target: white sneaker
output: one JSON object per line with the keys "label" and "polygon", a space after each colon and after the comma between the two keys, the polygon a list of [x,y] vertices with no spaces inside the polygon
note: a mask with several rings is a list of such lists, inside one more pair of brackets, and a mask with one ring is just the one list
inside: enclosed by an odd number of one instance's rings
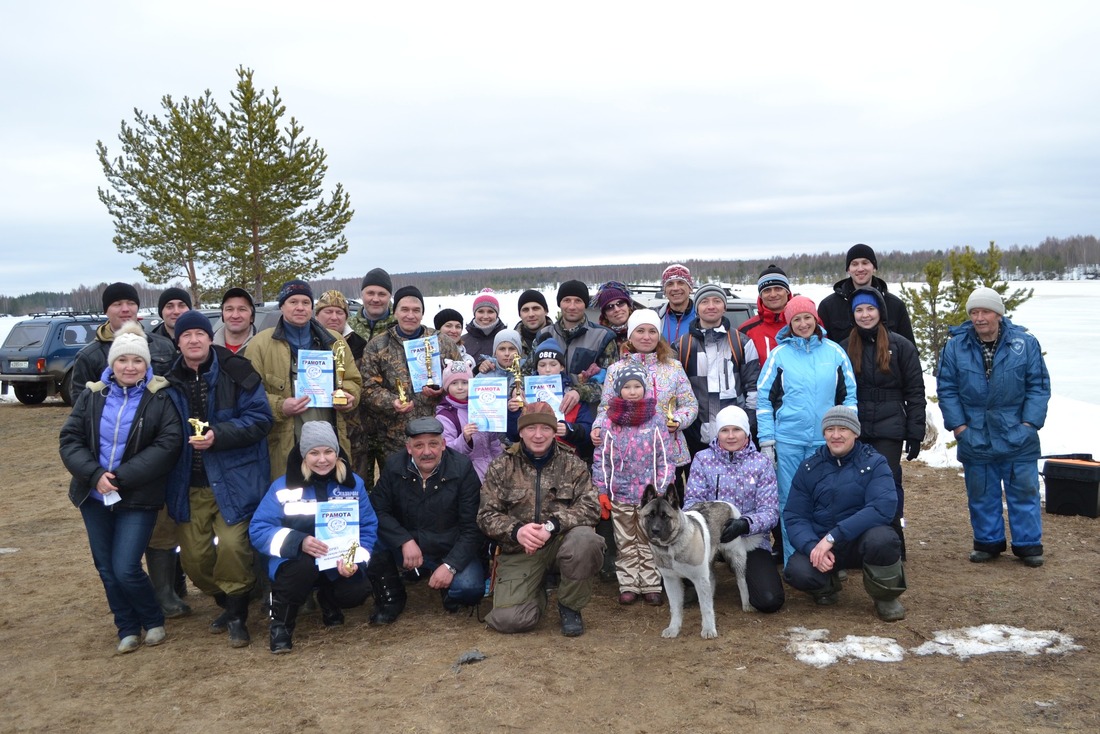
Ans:
{"label": "white sneaker", "polygon": [[166,639],[166,631],[164,626],[159,626],[149,629],[146,633],[144,644],[151,646],[155,646],[160,644]]}
{"label": "white sneaker", "polygon": [[141,644],[141,638],[137,635],[130,635],[122,638],[117,648],[118,653],[123,654],[132,652],[138,649]]}

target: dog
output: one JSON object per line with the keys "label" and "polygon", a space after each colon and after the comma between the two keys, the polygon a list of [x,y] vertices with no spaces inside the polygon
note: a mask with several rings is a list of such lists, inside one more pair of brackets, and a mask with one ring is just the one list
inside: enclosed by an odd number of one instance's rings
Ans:
{"label": "dog", "polygon": [[719,541],[722,529],[727,520],[741,517],[739,510],[731,503],[717,501],[698,503],[686,512],[682,510],[683,498],[676,486],[670,484],[664,496],[659,495],[653,485],[647,485],[642,497],[641,526],[649,541],[658,568],[663,578],[671,614],[670,625],[661,632],[663,638],[674,638],[679,635],[682,623],[684,598],[683,578],[690,580],[696,589],[702,615],[701,636],[705,639],[717,638],[714,608],[714,577],[712,562],[718,556],[722,557],[735,575],[741,598],[743,612],[751,611],[745,574],[747,553],[759,541],[759,535],[744,535],[724,544]]}

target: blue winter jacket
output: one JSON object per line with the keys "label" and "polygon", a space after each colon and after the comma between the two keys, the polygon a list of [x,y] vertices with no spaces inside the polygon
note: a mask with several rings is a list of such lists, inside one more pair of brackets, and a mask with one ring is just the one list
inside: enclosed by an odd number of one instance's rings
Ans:
{"label": "blue winter jacket", "polygon": [[808,555],[824,536],[831,532],[838,545],[854,542],[870,528],[891,524],[897,509],[897,493],[891,469],[885,458],[871,447],[857,440],[849,454],[839,458],[833,456],[827,446],[822,446],[801,463],[793,479],[783,514],[787,535],[796,551]]}
{"label": "blue winter jacket", "polygon": [[[249,534],[252,545],[259,551],[269,557],[268,569],[269,577],[273,579],[279,566],[288,560],[300,557],[302,542],[309,536],[315,536],[317,501],[357,500],[359,504],[359,546],[356,555],[357,564],[367,564],[377,539],[378,520],[369,499],[362,478],[348,470],[344,483],[330,479],[325,485],[326,497],[318,498],[318,489],[312,481],[304,481],[298,471],[291,476],[285,475],[275,480],[255,511],[249,526]],[[323,572],[332,579],[339,577],[339,573],[335,568]],[[298,450],[294,449],[291,456],[300,457]]]}
{"label": "blue winter jacket", "polygon": [[806,445],[824,445],[820,421],[829,408],[839,405],[857,409],[857,389],[853,370],[846,353],[837,343],[816,335],[805,338],[794,336],[787,324],[777,334],[778,345],[765,362],[758,381],[757,404],[757,427],[759,440]]}
{"label": "blue winter jacket", "polygon": [[[273,418],[262,380],[249,361],[220,347],[212,347],[212,360],[206,372],[198,376],[208,384],[207,421],[215,435],[215,444],[202,455],[203,466],[223,520],[230,525],[248,520],[267,490],[270,474],[269,451],[266,438],[273,424]],[[194,379],[194,373],[181,368],[181,356],[168,375],[173,387],[169,393],[183,421],[182,452],[169,478],[167,504],[170,516],[178,522],[190,522],[190,482],[193,449],[188,438],[195,434],[186,418],[192,415],[188,405],[188,390],[181,383],[187,373]]]}
{"label": "blue winter jacket", "polygon": [[957,456],[961,462],[976,462],[1037,460],[1041,453],[1038,432],[1044,425],[1050,396],[1050,380],[1038,340],[1024,328],[1013,324],[1009,319],[1002,319],[1002,330],[995,354],[991,376],[986,378],[981,345],[971,321],[951,329],[951,337],[942,351],[938,379],[938,402],[946,429],[951,430],[965,424],[968,428],[957,436]]}

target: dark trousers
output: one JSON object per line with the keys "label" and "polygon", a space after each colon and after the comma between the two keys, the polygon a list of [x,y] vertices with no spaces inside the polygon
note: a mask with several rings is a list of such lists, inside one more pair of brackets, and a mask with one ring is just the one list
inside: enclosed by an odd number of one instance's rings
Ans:
{"label": "dark trousers", "polygon": [[785,601],[785,591],[774,560],[769,550],[757,548],[748,553],[745,573],[749,596],[749,602],[756,610],[766,613],[772,613],[778,611],[783,605]]}
{"label": "dark trousers", "polygon": [[317,570],[316,561],[313,557],[304,554],[298,558],[292,559],[280,564],[271,583],[273,600],[294,605],[303,605],[314,587],[331,591],[331,597],[342,610],[362,605],[370,595],[371,588],[366,576],[362,569],[351,578],[338,577],[334,579],[326,572]]}
{"label": "dark trousers", "polygon": [[[893,527],[884,525],[871,528],[853,542],[849,543],[838,543],[833,549],[835,560],[834,570],[845,569],[861,569],[864,564],[876,566],[890,566],[900,561],[901,543]],[[811,593],[825,590],[831,586],[828,576],[814,568],[810,561],[809,556],[797,550],[788,561],[784,575],[788,583],[794,588]]]}

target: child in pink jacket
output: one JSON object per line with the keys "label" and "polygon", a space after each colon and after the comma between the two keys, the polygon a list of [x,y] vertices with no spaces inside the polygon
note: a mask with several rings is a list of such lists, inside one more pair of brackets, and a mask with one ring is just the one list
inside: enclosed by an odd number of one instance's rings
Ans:
{"label": "child in pink jacket", "polygon": [[443,368],[442,386],[446,394],[436,409],[436,415],[444,427],[443,436],[448,447],[468,457],[482,482],[489,463],[503,452],[499,434],[480,431],[476,425],[468,421],[468,404],[469,382],[472,377],[471,369],[464,360],[447,361]]}

